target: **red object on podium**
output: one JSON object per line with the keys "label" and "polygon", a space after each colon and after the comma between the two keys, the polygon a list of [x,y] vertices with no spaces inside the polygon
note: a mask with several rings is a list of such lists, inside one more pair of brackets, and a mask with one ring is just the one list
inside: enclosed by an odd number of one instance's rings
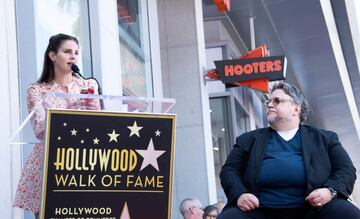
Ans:
{"label": "red object on podium", "polygon": [[[80,93],[81,94],[94,94],[94,88],[91,87],[87,89],[83,88]],[[83,104],[86,106],[90,104],[88,103],[92,100],[88,98],[80,98],[83,100]]]}

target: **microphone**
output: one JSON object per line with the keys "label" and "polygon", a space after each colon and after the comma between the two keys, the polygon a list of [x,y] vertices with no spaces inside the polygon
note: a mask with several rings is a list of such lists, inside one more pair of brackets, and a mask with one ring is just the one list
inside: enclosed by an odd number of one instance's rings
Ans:
{"label": "microphone", "polygon": [[74,64],[71,66],[71,70],[76,73],[80,75],[81,75],[80,72],[80,70],[76,64]]}
{"label": "microphone", "polygon": [[[96,78],[92,77],[87,78],[83,77],[81,73],[80,74],[80,70],[79,67],[75,64],[74,64],[71,66],[71,70],[77,74],[82,78],[85,80],[91,79],[95,80],[98,86],[98,94],[101,95],[102,95],[102,90],[100,85]],[[103,99],[100,99],[100,103],[101,109],[104,109],[104,106]]]}

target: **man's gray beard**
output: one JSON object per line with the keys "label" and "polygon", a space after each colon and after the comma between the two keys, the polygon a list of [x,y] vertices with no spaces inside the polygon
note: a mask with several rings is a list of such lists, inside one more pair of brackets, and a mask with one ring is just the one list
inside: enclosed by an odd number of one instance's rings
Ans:
{"label": "man's gray beard", "polygon": [[289,121],[292,119],[288,118],[281,118],[277,116],[275,117],[267,117],[267,120],[268,124],[272,125],[273,124],[278,123],[276,122]]}
{"label": "man's gray beard", "polygon": [[278,117],[268,118],[267,116],[267,120],[268,124],[273,124],[277,122],[277,121],[281,121],[280,120]]}
{"label": "man's gray beard", "polygon": [[269,119],[269,117],[267,117],[267,122],[268,120],[269,125],[272,125],[278,122],[284,122],[291,121],[291,118],[290,117],[286,118],[282,118],[278,116],[274,117],[273,117]]}

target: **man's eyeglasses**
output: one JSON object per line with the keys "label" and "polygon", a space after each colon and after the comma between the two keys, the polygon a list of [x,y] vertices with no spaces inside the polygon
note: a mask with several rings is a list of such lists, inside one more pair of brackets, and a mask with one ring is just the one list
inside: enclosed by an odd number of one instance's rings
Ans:
{"label": "man's eyeglasses", "polygon": [[284,102],[288,102],[286,101],[290,102],[294,102],[291,100],[283,99],[276,97],[275,98],[266,100],[264,102],[267,107],[271,102],[272,102],[274,106],[276,106],[281,103]]}
{"label": "man's eyeglasses", "polygon": [[191,205],[190,209],[192,208],[196,208],[202,210],[204,209],[202,207],[192,206]]}

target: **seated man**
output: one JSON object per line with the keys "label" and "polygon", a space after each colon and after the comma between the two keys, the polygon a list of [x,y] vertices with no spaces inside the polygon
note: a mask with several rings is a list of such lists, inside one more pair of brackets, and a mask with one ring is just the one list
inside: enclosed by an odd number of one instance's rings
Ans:
{"label": "seated man", "polygon": [[265,101],[267,109],[267,119],[270,127],[255,130],[239,136],[222,169],[220,175],[222,186],[228,198],[228,202],[223,211],[217,218],[222,219],[245,219],[249,218],[270,219],[300,219],[307,218],[328,219],[349,218],[353,219],[360,218],[360,210],[346,199],[351,195],[356,178],[355,169],[350,158],[339,141],[336,133],[301,124],[306,118],[309,112],[309,107],[301,91],[295,86],[285,83],[278,83],[273,86],[269,99]]}
{"label": "seated man", "polygon": [[180,208],[179,209],[184,219],[202,219],[204,213],[201,202],[197,199],[193,198],[186,198],[188,199],[184,199],[180,204]]}

